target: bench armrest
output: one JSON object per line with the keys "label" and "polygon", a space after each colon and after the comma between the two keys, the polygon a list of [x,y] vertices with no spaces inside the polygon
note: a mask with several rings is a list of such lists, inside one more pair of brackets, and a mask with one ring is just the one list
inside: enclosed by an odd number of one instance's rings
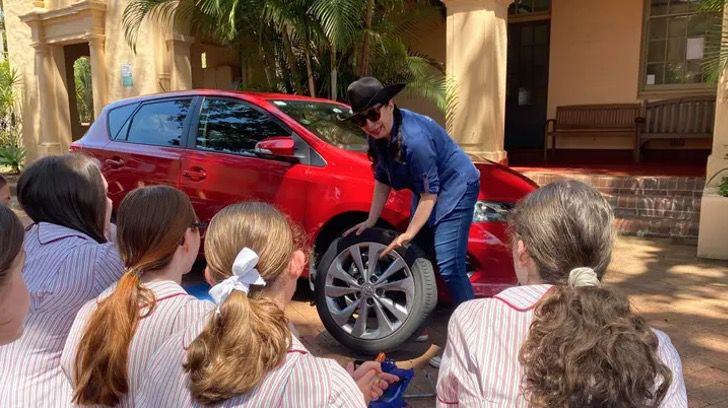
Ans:
{"label": "bench armrest", "polygon": [[[549,119],[546,121],[546,125],[545,128],[546,132],[550,132],[555,130],[556,124],[556,119]],[[551,126],[551,127],[549,126],[550,124]]]}

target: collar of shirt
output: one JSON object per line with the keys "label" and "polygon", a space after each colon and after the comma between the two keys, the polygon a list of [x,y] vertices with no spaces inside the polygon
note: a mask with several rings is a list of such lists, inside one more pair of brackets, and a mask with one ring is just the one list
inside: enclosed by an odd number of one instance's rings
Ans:
{"label": "collar of shirt", "polygon": [[38,232],[38,238],[41,244],[47,244],[56,241],[72,237],[77,237],[86,240],[94,240],[84,233],[71,228],[60,225],[44,222],[36,223],[34,227]]}
{"label": "collar of shirt", "polygon": [[506,289],[494,296],[494,298],[504,303],[516,311],[523,312],[533,309],[535,306],[553,286],[549,284],[540,284],[538,285],[530,285],[518,286]]}
{"label": "collar of shirt", "polygon": [[173,281],[169,280],[163,280],[159,281],[153,281],[148,283],[144,283],[143,286],[150,290],[154,293],[157,302],[165,300],[174,297],[184,295],[188,295],[184,288],[177,283]]}

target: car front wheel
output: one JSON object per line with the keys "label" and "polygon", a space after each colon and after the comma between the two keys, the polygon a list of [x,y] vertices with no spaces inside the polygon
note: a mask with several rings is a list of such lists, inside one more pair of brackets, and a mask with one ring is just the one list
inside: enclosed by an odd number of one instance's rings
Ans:
{"label": "car front wheel", "polygon": [[394,231],[376,228],[365,230],[360,236],[351,235],[334,240],[318,264],[315,280],[315,296],[318,313],[328,331],[341,343],[354,350],[367,353],[374,353],[393,350],[412,337],[434,308],[437,300],[437,288],[432,264],[421,249],[412,244],[397,249],[380,259],[378,254],[398,235]]}

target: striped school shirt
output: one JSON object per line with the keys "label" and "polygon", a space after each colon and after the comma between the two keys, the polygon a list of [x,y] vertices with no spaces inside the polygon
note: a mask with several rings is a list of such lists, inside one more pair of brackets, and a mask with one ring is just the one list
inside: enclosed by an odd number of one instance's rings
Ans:
{"label": "striped school shirt", "polygon": [[[235,407],[256,408],[260,407],[303,408],[334,407],[341,408],[362,408],[366,407],[362,394],[351,376],[334,360],[313,357],[299,340],[293,335],[292,344],[282,365],[268,373],[256,387],[246,394],[225,401],[215,407]],[[136,406],[141,407],[170,408],[202,407],[202,405],[193,401],[187,385],[188,376],[184,371],[182,365],[186,357],[186,351],[190,344],[201,332],[206,322],[201,320],[197,326],[172,336],[160,349],[150,361],[148,375],[136,399]]]}
{"label": "striped school shirt", "polygon": [[[490,299],[483,299],[466,302],[457,308],[449,322],[447,343],[442,360],[437,385],[437,407],[456,407],[528,407],[527,402],[520,390],[523,371],[518,359],[521,346],[526,340],[536,304],[548,291],[551,285],[526,285],[507,289]],[[673,373],[673,380],[661,407],[687,407],[687,400],[680,358],[667,335],[661,331],[653,329],[659,340],[658,356]]]}
{"label": "striped school shirt", "polygon": [[[129,391],[116,407],[133,407],[136,393],[142,383],[144,383],[147,364],[153,353],[174,333],[184,330],[191,324],[203,318],[216,308],[212,302],[199,300],[190,295],[176,282],[166,280],[148,283],[143,285],[154,293],[157,303],[151,314],[140,320],[131,342],[128,356],[127,371]],[[67,380],[64,400],[70,401],[73,396],[74,380],[73,382],[78,345],[92,313],[97,309],[98,302],[110,295],[115,285],[105,291],[96,299],[91,300],[82,307],[75,319],[61,357],[61,365]]]}
{"label": "striped school shirt", "polygon": [[60,357],[76,313],[89,300],[94,298],[122,275],[124,269],[114,243],[101,244],[85,234],[63,226],[47,223],[33,224],[26,233],[24,243],[27,258],[22,272],[31,297],[29,312],[24,322],[24,333],[19,340],[0,348],[0,407],[53,407],[62,406],[59,393],[66,381],[60,366]]}

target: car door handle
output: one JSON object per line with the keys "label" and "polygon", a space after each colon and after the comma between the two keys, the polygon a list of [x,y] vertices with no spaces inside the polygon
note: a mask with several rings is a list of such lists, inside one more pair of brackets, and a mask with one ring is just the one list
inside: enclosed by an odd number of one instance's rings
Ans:
{"label": "car door handle", "polygon": [[106,159],[104,162],[105,165],[111,168],[116,169],[120,168],[124,166],[124,160],[120,158],[116,158],[118,159]]}
{"label": "car door handle", "polygon": [[184,177],[189,179],[193,181],[198,181],[202,180],[206,178],[206,173],[204,169],[198,168],[194,168],[189,170],[184,170],[182,174],[183,176]]}

